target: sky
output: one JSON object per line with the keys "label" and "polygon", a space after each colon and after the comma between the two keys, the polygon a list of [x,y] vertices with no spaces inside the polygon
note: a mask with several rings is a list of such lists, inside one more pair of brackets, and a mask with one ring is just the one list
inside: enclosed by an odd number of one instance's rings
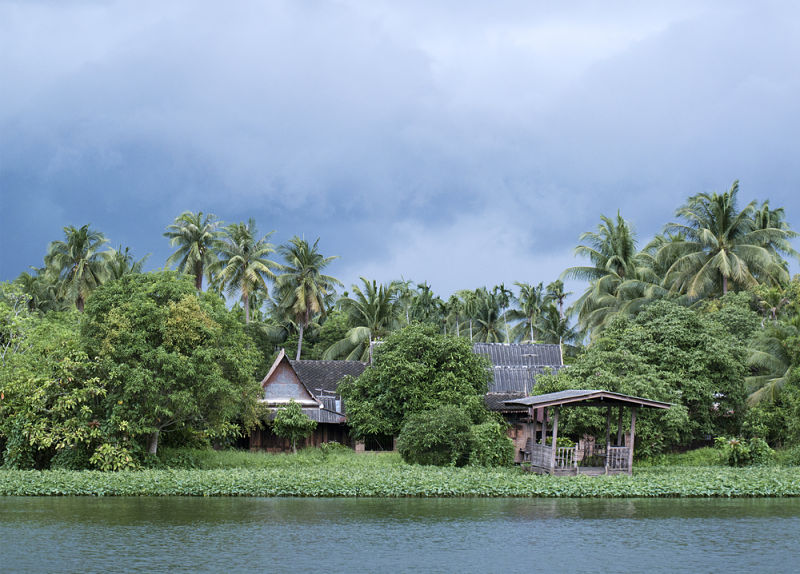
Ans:
{"label": "sky", "polygon": [[362,276],[382,282],[400,278],[427,282],[444,298],[458,289],[518,281],[548,284],[569,266],[583,264],[572,255],[580,234],[618,212],[633,223],[641,246],[674,217],[675,209],[696,193],[725,191],[738,178],[740,207],[754,199],[785,208],[789,224],[800,231],[800,105],[800,4],[789,2],[686,1],[617,2],[307,0],[215,2],[195,0],[153,1],[0,1],[0,280],[9,280],[41,262],[50,241],[63,239],[63,227],[88,224],[104,233],[112,246],[129,246],[137,258],[149,253],[148,269],[163,267],[171,249],[163,230],[184,210],[216,214],[223,222],[254,221],[277,245],[296,235],[318,243],[322,254],[340,256],[328,270],[348,286]]}

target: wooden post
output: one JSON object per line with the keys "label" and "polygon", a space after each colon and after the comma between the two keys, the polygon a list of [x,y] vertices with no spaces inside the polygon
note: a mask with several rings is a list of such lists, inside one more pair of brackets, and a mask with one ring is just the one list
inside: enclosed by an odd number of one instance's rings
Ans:
{"label": "wooden post", "polygon": [[542,420],[541,443],[542,445],[546,446],[547,426],[547,416],[548,412],[546,407],[542,407]]}
{"label": "wooden post", "polygon": [[604,464],[605,470],[605,474],[608,474],[608,470],[610,453],[610,436],[611,406],[607,407],[606,426],[605,449],[605,459]]}
{"label": "wooden post", "polygon": [[558,428],[559,413],[560,407],[556,405],[554,412],[553,421],[552,444],[551,459],[550,466],[552,475],[553,473],[554,475],[557,444]]}
{"label": "wooden post", "polygon": [[629,474],[632,474],[632,469],[634,449],[635,439],[635,431],[636,415],[637,407],[633,406],[631,409],[631,417],[630,440],[630,444],[628,456],[628,468]]}
{"label": "wooden post", "polygon": [[617,446],[623,446],[622,442],[623,440],[623,429],[622,425],[623,421],[623,406],[620,404],[619,408],[617,428]]}

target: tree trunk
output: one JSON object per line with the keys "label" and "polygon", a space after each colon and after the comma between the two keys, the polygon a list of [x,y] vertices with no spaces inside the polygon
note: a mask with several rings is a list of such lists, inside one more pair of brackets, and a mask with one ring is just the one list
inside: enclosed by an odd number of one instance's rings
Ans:
{"label": "tree trunk", "polygon": [[530,319],[530,340],[532,344],[534,341],[534,337],[533,326],[534,320],[533,315]]}
{"label": "tree trunk", "polygon": [[203,273],[203,266],[201,262],[198,262],[195,266],[195,286],[197,291],[202,291]]}
{"label": "tree trunk", "polygon": [[723,295],[727,294],[728,290],[728,280],[727,276],[723,275],[722,277],[723,281],[722,287],[723,285]]}
{"label": "tree trunk", "polygon": [[293,454],[297,454],[296,443],[296,439],[292,439],[291,443],[292,449]]}
{"label": "tree trunk", "polygon": [[473,323],[472,319],[470,319],[469,324],[470,342],[473,342]]}
{"label": "tree trunk", "polygon": [[296,360],[300,360],[301,355],[301,351],[303,339],[304,327],[303,323],[300,323],[299,328],[299,336],[296,356]]}
{"label": "tree trunk", "polygon": [[250,320],[249,300],[249,296],[245,291],[242,295],[245,309],[245,320],[246,324],[248,324]]}
{"label": "tree trunk", "polygon": [[76,307],[82,314],[84,311],[84,299],[82,295],[78,295],[77,299],[76,300]]}
{"label": "tree trunk", "polygon": [[159,429],[150,434],[148,441],[148,454],[152,455],[156,455],[158,446],[159,436]]}

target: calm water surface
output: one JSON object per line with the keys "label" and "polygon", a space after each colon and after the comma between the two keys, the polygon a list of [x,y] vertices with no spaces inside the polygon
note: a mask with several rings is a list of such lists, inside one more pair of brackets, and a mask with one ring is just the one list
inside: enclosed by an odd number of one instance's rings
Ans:
{"label": "calm water surface", "polygon": [[386,572],[526,572],[532,574],[560,572],[800,572],[800,499],[698,500],[406,499],[124,498],[0,498],[0,572]]}

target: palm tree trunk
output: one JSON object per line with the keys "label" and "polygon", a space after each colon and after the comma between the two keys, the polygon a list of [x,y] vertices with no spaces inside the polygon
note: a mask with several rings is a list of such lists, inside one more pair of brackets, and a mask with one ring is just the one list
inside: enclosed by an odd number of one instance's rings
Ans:
{"label": "palm tree trunk", "polygon": [[79,312],[83,313],[84,311],[84,299],[82,295],[78,295],[77,299],[76,300],[76,308],[77,308]]}
{"label": "palm tree trunk", "polygon": [[534,341],[534,335],[533,328],[534,320],[533,316],[531,316],[530,321],[530,340],[532,344]]}
{"label": "palm tree trunk", "polygon": [[203,263],[198,261],[195,265],[195,286],[197,291],[202,291],[203,273]]}
{"label": "palm tree trunk", "polygon": [[728,290],[728,280],[727,276],[723,274],[722,278],[723,282],[722,281],[723,291],[723,295],[727,294]]}
{"label": "palm tree trunk", "polygon": [[301,322],[299,326],[299,336],[296,356],[296,360],[300,360],[304,329],[304,324]]}
{"label": "palm tree trunk", "polygon": [[243,296],[242,294],[245,310],[245,320],[246,324],[248,324],[250,320],[249,300],[249,296],[247,292],[243,292]]}
{"label": "palm tree trunk", "polygon": [[470,342],[473,342],[473,322],[471,318],[470,319],[469,324]]}

